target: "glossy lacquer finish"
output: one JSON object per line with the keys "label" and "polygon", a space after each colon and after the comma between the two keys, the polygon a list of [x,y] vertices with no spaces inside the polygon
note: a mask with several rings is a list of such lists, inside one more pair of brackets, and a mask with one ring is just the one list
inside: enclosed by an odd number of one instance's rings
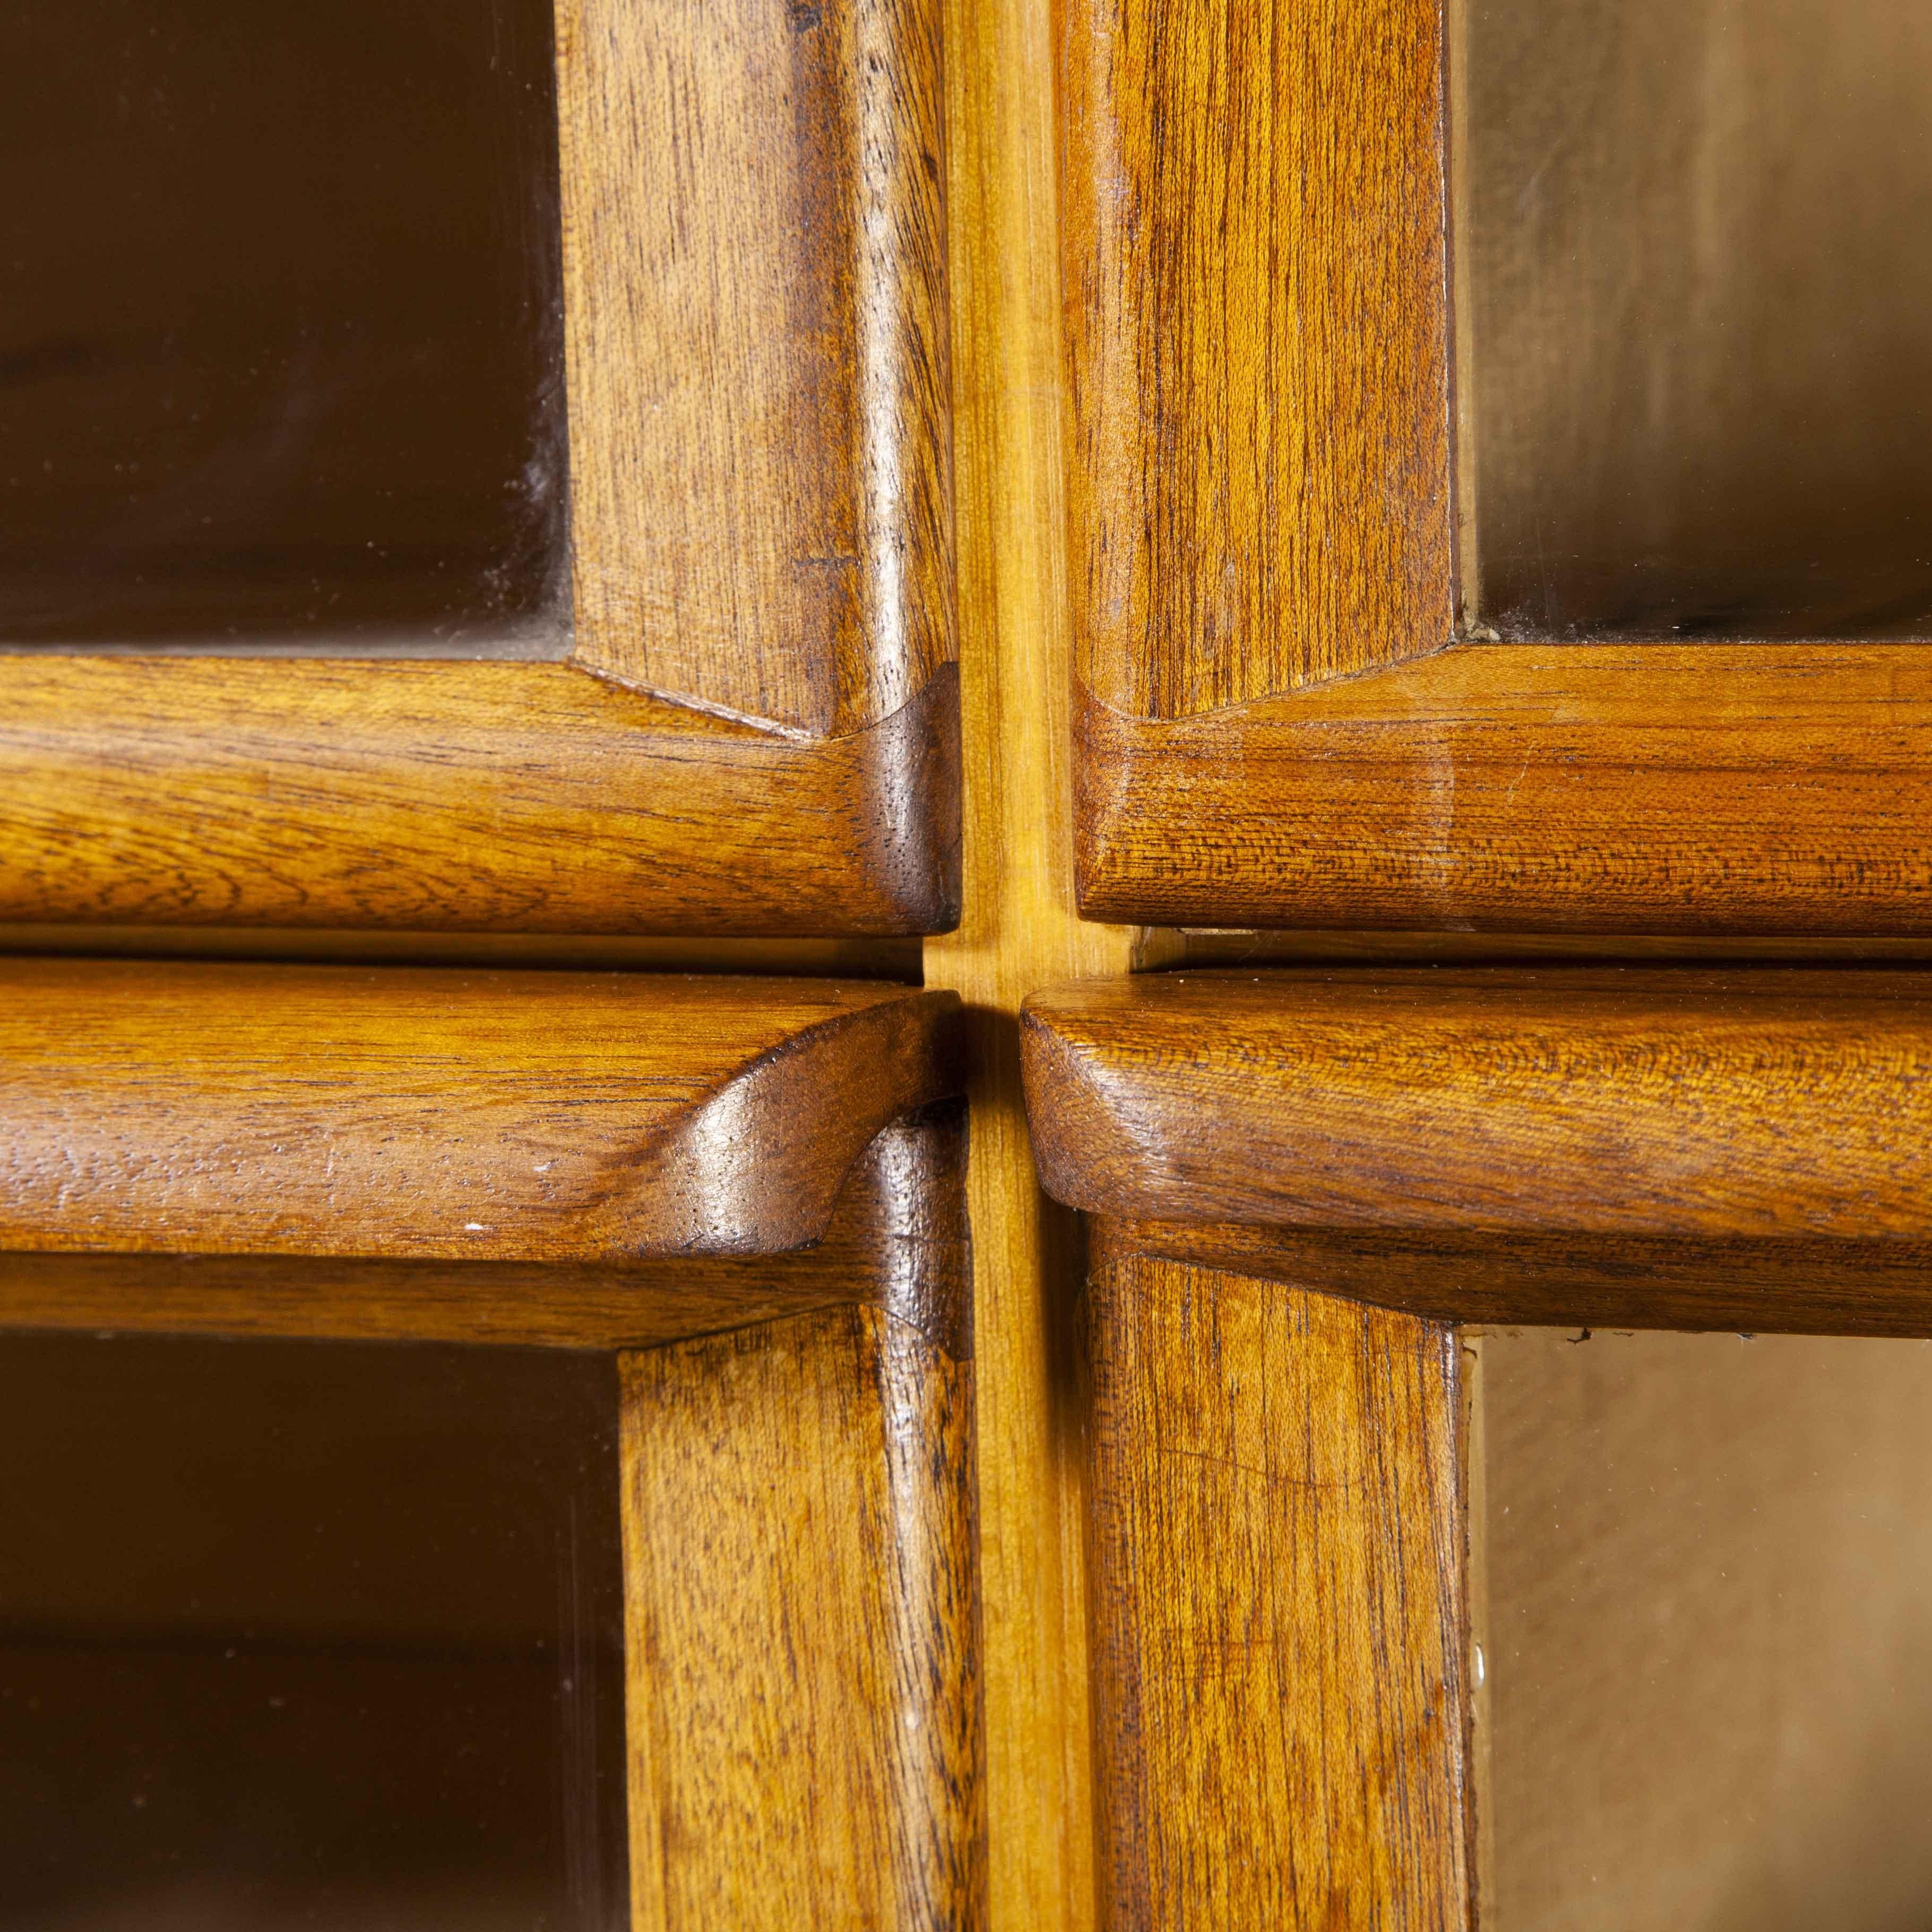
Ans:
{"label": "glossy lacquer finish", "polygon": [[1061,1199],[1128,1222],[1141,1250],[1448,1318],[1923,1334],[1932,1322],[1932,1231],[1927,1216],[1925,1070],[1932,1062],[1932,1001],[1922,976],[1876,971],[1501,969],[1182,974],[1054,988],[1028,1002],[1026,1048],[1029,1103],[1045,1184]]}
{"label": "glossy lacquer finish", "polygon": [[874,1136],[895,1118],[958,1090],[948,1032],[957,1000],[879,982],[94,962],[83,972],[58,962],[14,960],[0,968],[0,1105],[9,1129],[0,1164],[0,1245],[23,1250],[561,1262],[674,1254],[760,1254],[802,1245],[823,1234],[845,1176]]}

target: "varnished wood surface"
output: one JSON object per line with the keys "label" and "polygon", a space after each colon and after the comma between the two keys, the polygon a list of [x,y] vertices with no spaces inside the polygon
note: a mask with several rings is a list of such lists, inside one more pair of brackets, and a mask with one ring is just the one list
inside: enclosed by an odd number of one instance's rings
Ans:
{"label": "varnished wood surface", "polygon": [[953,671],[941,670],[911,703],[865,732],[817,743],[753,729],[612,686],[568,665],[46,657],[0,657],[8,700],[0,718],[0,919],[20,920],[550,932],[804,934],[922,932],[957,916],[957,696]]}
{"label": "varnished wood surface", "polygon": [[1173,724],[1141,724],[1090,703],[1082,718],[1080,898],[1088,916],[1210,926],[1439,927],[1642,934],[1912,934],[1932,927],[1932,646],[1812,644],[1460,645],[1402,669]]}
{"label": "varnished wood surface", "polygon": [[1397,1927],[1462,1932],[1468,1912],[1462,1508],[1459,1467],[1456,1353],[1450,1330],[1406,1316],[1147,1258],[1108,1241],[1093,1286],[1093,1597],[1105,1923],[1114,1928]]}
{"label": "varnished wood surface", "polygon": [[940,0],[564,0],[557,16],[578,656],[628,683],[743,717],[826,736],[862,730],[903,710],[954,655]]}
{"label": "varnished wood surface", "polygon": [[958,1360],[973,1354],[970,1257],[964,1202],[965,1138],[962,1108],[950,1102],[885,1127],[854,1162],[818,1241],[781,1254],[576,1264],[363,1260],[215,1255],[0,1253],[0,1330],[212,1335],[316,1340],[443,1342],[604,1351],[647,1347],[856,1300],[885,1307]]}
{"label": "varnished wood surface", "polygon": [[1082,1272],[1077,1219],[1040,1190],[1019,1082],[1018,1007],[1033,988],[1072,974],[1125,972],[1132,935],[1078,920],[1072,891],[1072,633],[1067,621],[1054,105],[1054,32],[1048,0],[946,0],[963,735],[974,751],[964,802],[963,909],[957,930],[926,944],[926,982],[956,988],[968,1006],[971,1149],[969,1170],[980,1411],[979,1467],[985,1638],[990,1921],[994,1932],[1090,1932],[1095,1921],[1084,1562],[1084,1472],[1072,1333]]}
{"label": "varnished wood surface", "polygon": [[1882,971],[1429,970],[1146,976],[1130,982],[1086,982],[1035,995],[1026,1008],[1028,1099],[1036,1150],[1048,1191],[1083,1210],[1135,1219],[1220,1223],[1678,1237],[1925,1240],[1932,1221],[1932,976]]}
{"label": "varnished wood surface", "polygon": [[1452,626],[1441,0],[1267,0],[1244,8],[1206,0],[1070,0],[1063,13],[1063,260],[1070,359],[1071,576],[1082,679],[1102,702],[1133,718],[1184,718],[1408,657],[1441,644]]}
{"label": "varnished wood surface", "polygon": [[894,1118],[958,1090],[951,1036],[956,999],[874,982],[38,960],[0,962],[0,1246],[23,1250],[566,1262],[652,1255],[759,1253],[801,1245],[822,1233],[844,1177],[874,1134]]}
{"label": "varnished wood surface", "polygon": [[986,1862],[974,1508],[972,1370],[885,1310],[853,1306],[622,1358],[632,1924],[646,1932],[703,1924],[974,1932],[985,1924]]}
{"label": "varnished wood surface", "polygon": [[1907,1337],[1932,1337],[1932,1240],[1727,1237],[1712,1239],[1622,1234],[1537,1234],[1266,1226],[1138,1221],[1120,1223],[1120,1239],[1144,1253],[1449,1322],[1523,1324],[1586,1330],[1602,1328]]}

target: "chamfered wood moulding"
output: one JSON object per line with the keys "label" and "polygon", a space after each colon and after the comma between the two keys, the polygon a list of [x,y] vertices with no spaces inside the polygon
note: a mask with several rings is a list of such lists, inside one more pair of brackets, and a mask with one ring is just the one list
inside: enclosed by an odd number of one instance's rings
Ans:
{"label": "chamfered wood moulding", "polygon": [[1070,377],[1070,567],[1081,693],[1077,787],[1079,901],[1088,916],[1181,926],[1479,928],[1652,933],[1905,934],[1932,928],[1932,646],[1922,643],[1498,643],[1459,635],[1455,595],[1443,0],[1273,0],[1179,24],[1174,9],[1116,0],[1072,0],[1063,12],[1063,270]]}

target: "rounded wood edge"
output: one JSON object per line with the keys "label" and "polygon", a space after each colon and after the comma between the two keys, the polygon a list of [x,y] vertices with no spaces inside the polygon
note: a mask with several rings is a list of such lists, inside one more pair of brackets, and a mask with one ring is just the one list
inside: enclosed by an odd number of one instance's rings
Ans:
{"label": "rounded wood edge", "polygon": [[603,1215],[602,1234],[610,1253],[638,1258],[684,1253],[723,1256],[782,1252],[821,1238],[850,1169],[877,1135],[895,1118],[964,1091],[958,996],[932,990],[880,1000],[802,1029],[740,1070],[641,1154],[628,1181]]}
{"label": "rounded wood edge", "polygon": [[848,1173],[820,1241],[780,1254],[748,1257],[691,1257],[600,1263],[456,1262],[254,1256],[0,1252],[0,1333],[64,1331],[446,1342],[597,1351],[640,1348],[760,1324],[812,1310],[857,1302],[874,1306],[955,1362],[973,1354],[970,1253],[964,1191],[965,1141],[963,1102],[944,1101],[892,1122],[874,1138]]}
{"label": "rounded wood edge", "polygon": [[1891,1252],[1932,1238],[1926,1188],[1924,1066],[1932,1057],[1932,976],[1881,970],[1648,968],[1342,968],[1156,975],[1043,988],[1025,1004],[1023,1051],[1028,1110],[1042,1184],[1053,1196],[1083,1210],[1166,1224],[1342,1231],[1408,1239],[1850,1242]]}
{"label": "rounded wood edge", "polygon": [[1169,721],[1130,717],[1081,688],[1076,722],[1076,899],[1082,917],[1100,922],[1220,928],[1430,930],[1526,934],[1910,938],[1932,935],[1932,860],[1920,830],[1932,808],[1932,644],[1478,644],[1457,642],[1368,674]]}
{"label": "rounded wood edge", "polygon": [[961,902],[958,668],[943,664],[910,702],[864,731],[831,739],[764,730],[634,689],[578,663],[15,656],[9,658],[10,704],[0,722],[0,783],[12,806],[0,824],[0,922],[58,926],[771,938],[925,935],[956,925]]}

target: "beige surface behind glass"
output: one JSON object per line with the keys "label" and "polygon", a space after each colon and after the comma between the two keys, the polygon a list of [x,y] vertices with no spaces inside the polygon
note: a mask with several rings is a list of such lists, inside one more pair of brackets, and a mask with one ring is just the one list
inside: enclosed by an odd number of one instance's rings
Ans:
{"label": "beige surface behind glass", "polygon": [[1484,1932],[1905,1932],[1932,1922],[1932,1343],[1914,1342],[1599,1334],[1582,1344],[1552,1330],[1494,1333],[1480,1343],[1485,1434],[1487,1681],[1490,1853]]}
{"label": "beige surface behind glass", "polygon": [[1457,206],[1466,304],[1461,379],[1475,381],[1474,463],[1483,620],[1512,635],[1887,635],[1932,630],[1932,10],[1919,0],[1467,0],[1466,95]]}

